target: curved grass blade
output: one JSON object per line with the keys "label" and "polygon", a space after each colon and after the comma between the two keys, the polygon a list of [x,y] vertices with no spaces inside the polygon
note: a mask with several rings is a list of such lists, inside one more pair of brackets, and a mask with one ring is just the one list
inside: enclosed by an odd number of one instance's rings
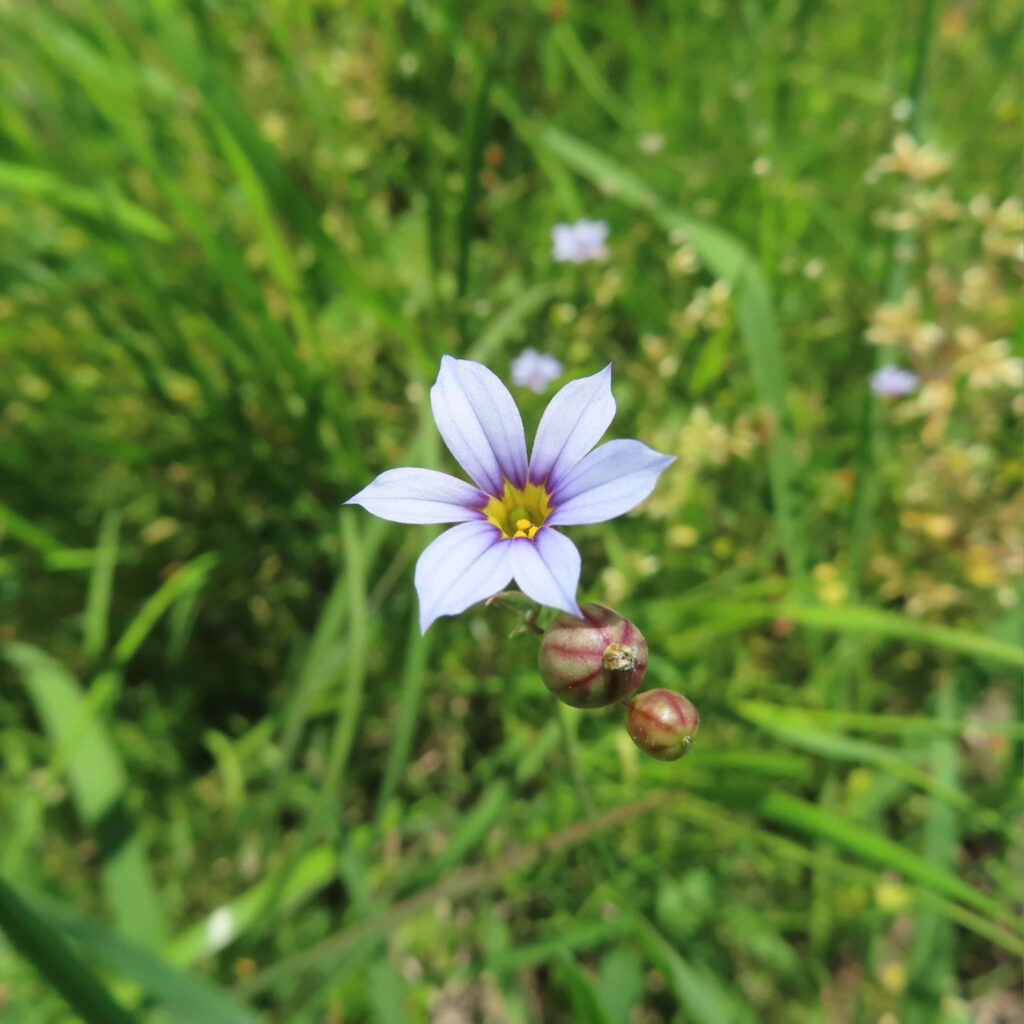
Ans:
{"label": "curved grass blade", "polygon": [[168,579],[145,601],[113,650],[114,660],[120,665],[127,663],[134,655],[163,614],[181,597],[196,592],[204,586],[208,576],[218,561],[216,554],[208,553],[194,559],[182,567]]}
{"label": "curved grass blade", "polygon": [[118,555],[118,540],[120,524],[120,513],[110,510],[102,520],[93,569],[91,573],[83,621],[83,655],[88,662],[94,662],[106,647],[109,624],[109,613],[114,574]]}
{"label": "curved grass blade", "polygon": [[757,811],[764,818],[826,840],[870,863],[895,871],[948,898],[959,901],[1014,930],[1015,935],[1021,933],[1020,921],[1003,904],[981,892],[941,866],[910,850],[900,843],[835,815],[787,793],[777,791],[766,795],[758,802]]}
{"label": "curved grass blade", "polygon": [[864,606],[848,606],[834,607],[788,603],[750,603],[710,602],[701,609],[708,617],[735,616],[741,626],[760,621],[791,620],[809,628],[914,641],[978,658],[1024,667],[1024,648],[966,629],[918,621],[896,613]]}
{"label": "curved grass blade", "polygon": [[90,1024],[134,1024],[134,1019],[111,995],[100,981],[85,965],[56,929],[34,913],[5,880],[0,877],[0,925],[12,944],[62,996],[81,1018]]}
{"label": "curved grass blade", "polygon": [[136,941],[153,948],[161,943],[165,932],[162,912],[142,844],[126,805],[128,776],[119,753],[98,714],[99,704],[89,701],[76,680],[62,665],[37,648],[27,644],[15,643],[3,646],[1,655],[20,672],[27,692],[46,731],[60,758],[65,758],[71,793],[79,816],[99,840],[104,889],[121,931]]}
{"label": "curved grass blade", "polygon": [[[173,1013],[172,1019],[179,1021],[212,1022],[219,1024],[258,1024],[259,1018],[249,1007],[202,979],[167,964],[154,954],[134,944],[100,923],[66,906],[34,892],[28,897],[33,910],[50,928],[57,928],[81,943],[112,971],[137,985],[144,994],[162,1004]],[[120,1018],[99,1018],[105,1024],[120,1024]]]}

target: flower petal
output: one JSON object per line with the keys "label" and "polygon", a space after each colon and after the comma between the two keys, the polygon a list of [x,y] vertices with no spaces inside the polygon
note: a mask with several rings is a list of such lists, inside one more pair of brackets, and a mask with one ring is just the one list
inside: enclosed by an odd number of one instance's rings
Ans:
{"label": "flower petal", "polygon": [[638,505],[650,495],[663,471],[674,461],[676,457],[660,454],[637,440],[615,440],[606,443],[584,458],[561,482],[553,495],[554,510],[548,521],[549,525],[576,525],[602,522],[623,514]]}
{"label": "flower petal", "polygon": [[541,604],[582,617],[576,598],[581,568],[581,558],[574,544],[563,534],[545,527],[538,532],[534,541],[514,539],[506,543],[511,552],[511,566],[514,579],[525,594]]}
{"label": "flower petal", "polygon": [[525,437],[522,421],[513,397],[497,376],[481,364],[468,360],[460,360],[446,355],[442,357],[440,373],[431,391],[432,408],[439,431],[452,454],[471,478],[489,494],[500,495],[506,478],[519,488],[526,483],[527,461]]}
{"label": "flower petal", "polygon": [[470,484],[444,473],[432,470],[415,468],[399,468],[384,472],[360,492],[344,503],[359,505],[375,516],[395,522],[410,524],[429,524],[463,522],[482,518],[480,510],[487,502],[488,496]]}
{"label": "flower petal", "polygon": [[597,444],[614,417],[616,406],[611,390],[611,364],[594,375],[569,382],[554,395],[543,414],[534,442],[530,465],[530,480],[536,483],[549,482],[549,488],[556,488],[560,480]]}
{"label": "flower petal", "polygon": [[583,219],[576,223],[576,238],[587,250],[593,253],[599,252],[606,242],[609,234],[609,224],[604,221],[596,221]]}
{"label": "flower petal", "polygon": [[460,524],[444,532],[423,551],[416,565],[415,584],[419,596],[421,632],[425,632],[438,617],[458,614],[474,604],[504,589],[512,575],[507,542],[503,540],[500,531],[487,521]]}

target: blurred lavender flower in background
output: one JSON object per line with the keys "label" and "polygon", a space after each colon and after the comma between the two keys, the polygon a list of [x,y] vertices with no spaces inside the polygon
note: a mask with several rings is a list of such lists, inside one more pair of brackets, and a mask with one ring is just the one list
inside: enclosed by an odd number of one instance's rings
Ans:
{"label": "blurred lavender flower in background", "polygon": [[546,390],[547,386],[559,378],[563,371],[562,364],[552,355],[539,353],[535,348],[527,348],[513,360],[511,367],[511,380],[516,386],[528,388],[538,394]]}
{"label": "blurred lavender flower in background", "polygon": [[590,260],[600,260],[606,258],[608,251],[606,246],[609,230],[607,222],[582,219],[573,224],[562,223],[555,225],[551,234],[553,246],[552,255],[556,262],[584,263]]}
{"label": "blurred lavender flower in background", "polygon": [[918,376],[914,373],[889,363],[873,373],[870,379],[870,386],[873,393],[881,397],[903,397],[913,393],[918,389],[920,382]]}

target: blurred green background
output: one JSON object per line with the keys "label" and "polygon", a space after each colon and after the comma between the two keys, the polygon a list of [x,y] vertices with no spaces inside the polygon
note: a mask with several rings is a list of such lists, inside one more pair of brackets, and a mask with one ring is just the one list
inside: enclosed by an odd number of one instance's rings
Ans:
{"label": "blurred green background", "polygon": [[[6,0],[0,17],[0,932],[0,1019],[174,1022],[490,1022],[922,1024],[1021,1019],[1021,522],[1020,152],[1022,115],[1020,6],[1012,0],[843,4],[800,0],[490,3],[295,0]],[[502,376],[527,345],[557,356],[568,380],[614,363],[615,437],[635,437],[679,457],[645,506],[621,521],[571,531],[584,556],[581,598],[613,605],[639,625],[651,646],[648,684],[683,690],[702,711],[702,732],[686,760],[658,764],[632,747],[618,711],[557,714],[536,672],[536,638],[514,636],[508,611],[478,608],[418,635],[412,568],[434,528],[394,526],[339,504],[387,467],[455,467],[437,438],[426,395],[444,352],[482,360]],[[579,267],[551,261],[550,228],[582,216],[610,222],[609,258]],[[922,387],[903,399],[874,398],[868,377],[886,362],[915,370]],[[549,394],[515,390],[530,432]]]}

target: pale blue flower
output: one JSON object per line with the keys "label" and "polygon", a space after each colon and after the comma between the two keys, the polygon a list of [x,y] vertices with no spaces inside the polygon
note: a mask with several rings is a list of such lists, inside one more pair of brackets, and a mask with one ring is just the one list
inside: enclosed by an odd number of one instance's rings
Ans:
{"label": "pale blue flower", "polygon": [[563,223],[558,224],[552,229],[553,259],[557,262],[583,263],[592,260],[604,259],[607,255],[606,243],[609,232],[609,226],[606,222],[582,219],[573,224]]}
{"label": "pale blue flower", "polygon": [[539,353],[535,348],[526,348],[511,364],[511,380],[516,386],[525,387],[539,394],[546,390],[547,386],[562,375],[563,368],[560,362],[552,355]]}
{"label": "pale blue flower", "polygon": [[544,412],[528,459],[523,423],[511,394],[495,374],[479,363],[445,356],[430,395],[435,420],[444,442],[474,484],[434,470],[409,468],[387,470],[345,504],[357,504],[383,519],[410,524],[457,523],[426,547],[416,566],[415,583],[420,599],[420,627],[424,633],[439,616],[454,615],[506,588],[512,579],[535,602],[580,616],[576,596],[582,559],[574,545],[557,527],[603,522],[626,513],[647,498],[674,457],[663,455],[636,440],[613,440],[595,448],[615,414],[610,365],[592,376],[569,382],[555,394]]}
{"label": "pale blue flower", "polygon": [[871,389],[874,394],[881,397],[903,397],[913,393],[918,389],[920,382],[918,376],[914,373],[894,365],[889,364],[882,367],[871,375],[870,382]]}

